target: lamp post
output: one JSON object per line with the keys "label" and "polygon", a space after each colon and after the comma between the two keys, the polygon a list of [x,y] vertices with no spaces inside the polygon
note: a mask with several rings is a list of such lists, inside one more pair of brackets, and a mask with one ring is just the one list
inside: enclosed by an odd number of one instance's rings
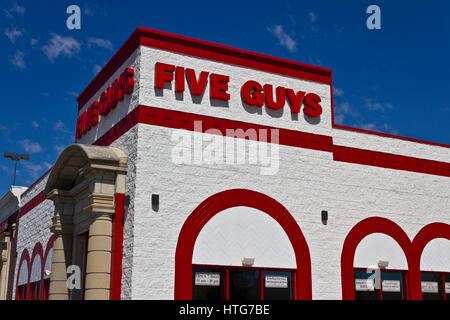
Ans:
{"label": "lamp post", "polygon": [[12,152],[5,152],[4,155],[5,158],[9,158],[15,162],[14,171],[13,185],[15,185],[16,171],[18,162],[21,160],[29,160],[29,155],[27,154],[16,154]]}

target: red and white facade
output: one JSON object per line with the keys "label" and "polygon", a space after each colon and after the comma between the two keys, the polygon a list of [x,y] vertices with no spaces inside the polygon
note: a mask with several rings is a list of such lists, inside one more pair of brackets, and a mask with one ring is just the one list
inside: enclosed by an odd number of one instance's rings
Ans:
{"label": "red and white facade", "polygon": [[[340,126],[334,123],[332,74],[330,70],[139,27],[77,99],[79,103],[76,138],[78,144],[118,148],[128,156],[125,188],[116,202],[116,213],[125,215],[114,222],[111,262],[111,299],[192,299],[195,282],[224,287],[224,298],[230,298],[229,270],[257,270],[261,276],[261,288],[286,287],[286,278],[274,276],[262,278],[266,271],[285,271],[290,273],[291,299],[354,299],[356,293],[367,289],[354,272],[376,267],[379,261],[389,261],[386,271],[400,272],[405,299],[422,299],[422,287],[433,292],[435,284],[420,277],[422,273],[436,274],[442,280],[439,285],[444,299],[450,290],[450,146]],[[22,194],[19,216],[15,289],[38,282],[45,292],[51,268],[53,236],[50,230],[55,209],[45,192],[49,172]],[[398,281],[388,279],[382,282],[386,291],[398,292]],[[233,146],[244,143],[245,161],[239,162]],[[198,268],[219,270],[224,275],[196,272]],[[250,266],[243,266],[243,257],[254,261]],[[223,146],[222,153],[217,154],[218,146]],[[252,151],[258,150],[257,159]]]}

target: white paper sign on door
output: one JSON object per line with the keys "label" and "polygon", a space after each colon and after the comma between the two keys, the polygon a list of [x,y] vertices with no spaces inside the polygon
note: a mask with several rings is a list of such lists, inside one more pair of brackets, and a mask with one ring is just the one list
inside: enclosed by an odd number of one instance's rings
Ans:
{"label": "white paper sign on door", "polygon": [[374,291],[374,281],[371,279],[355,279],[355,287],[356,291]]}
{"label": "white paper sign on door", "polygon": [[279,276],[266,276],[265,279],[265,287],[268,288],[288,288],[288,281],[287,277]]}
{"label": "white paper sign on door", "polygon": [[195,285],[198,286],[220,286],[220,273],[197,272],[196,272],[195,277]]}
{"label": "white paper sign on door", "polygon": [[430,281],[423,281],[421,282],[422,286],[422,292],[425,293],[438,293],[439,291],[438,286],[438,282]]}
{"label": "white paper sign on door", "polygon": [[401,284],[399,280],[383,280],[382,283],[382,290],[385,292],[401,292]]}
{"label": "white paper sign on door", "polygon": [[446,294],[450,294],[450,282],[446,282],[445,285],[445,290]]}

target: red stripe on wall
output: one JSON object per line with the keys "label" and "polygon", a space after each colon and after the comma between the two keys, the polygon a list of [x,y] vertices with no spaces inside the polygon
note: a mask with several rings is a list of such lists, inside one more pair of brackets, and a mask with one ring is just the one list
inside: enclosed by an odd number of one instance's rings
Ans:
{"label": "red stripe on wall", "polygon": [[[177,111],[144,106],[140,106],[139,117],[139,123],[154,125],[170,128],[179,129],[184,129],[190,131],[195,131],[195,122],[201,122],[201,129],[203,133],[209,133],[216,134],[210,129],[215,129],[223,136],[233,136],[227,134],[227,130],[232,130],[241,129],[245,132],[251,130],[256,134],[253,138],[251,135],[244,138],[248,139],[273,143],[277,143],[281,145],[297,147],[330,152],[332,151],[333,142],[331,137],[285,129],[281,129],[273,127],[213,117]],[[265,136],[262,130],[267,130],[267,135]],[[278,139],[278,143],[276,140],[272,141],[272,138]],[[275,136],[270,135],[275,132]],[[274,130],[278,130],[278,134]]]}
{"label": "red stripe on wall", "polygon": [[[203,133],[211,129],[218,129],[217,134],[227,135],[226,129],[240,129],[244,130],[253,129],[257,132],[257,141],[266,141],[259,134],[263,128],[267,130],[267,142],[276,143],[287,146],[323,151],[332,152],[334,161],[344,162],[419,173],[450,177],[450,163],[367,150],[343,146],[333,145],[333,137],[272,127],[250,123],[195,114],[141,105],[135,109],[93,144],[97,145],[108,146],[138,123],[194,131],[194,121],[201,121],[201,129]],[[270,134],[274,130],[278,130],[278,142],[271,140]],[[253,137],[245,137],[248,139]]]}
{"label": "red stripe on wall", "polygon": [[421,173],[442,176],[450,177],[450,163],[447,163],[436,161],[405,156],[391,154],[342,146],[333,145],[333,160],[343,162],[365,165],[374,166],[384,168],[399,170]]}
{"label": "red stripe on wall", "polygon": [[27,203],[20,208],[19,214],[19,218],[23,217],[26,214],[40,204],[47,199],[46,194],[42,191]]}
{"label": "red stripe on wall", "polygon": [[107,132],[103,136],[93,143],[93,145],[102,146],[108,146],[112,144],[116,140],[135,126],[138,122],[138,118],[139,112],[141,108],[137,107],[115,125]]}

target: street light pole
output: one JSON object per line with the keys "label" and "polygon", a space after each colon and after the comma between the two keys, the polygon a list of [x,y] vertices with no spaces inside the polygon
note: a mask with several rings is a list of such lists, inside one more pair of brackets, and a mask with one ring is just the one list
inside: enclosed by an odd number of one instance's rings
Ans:
{"label": "street light pole", "polygon": [[14,171],[13,185],[15,185],[16,173],[17,169],[17,165],[20,160],[29,160],[29,155],[27,154],[17,154],[10,152],[5,152],[4,155],[5,158],[8,158],[14,161],[15,162]]}

